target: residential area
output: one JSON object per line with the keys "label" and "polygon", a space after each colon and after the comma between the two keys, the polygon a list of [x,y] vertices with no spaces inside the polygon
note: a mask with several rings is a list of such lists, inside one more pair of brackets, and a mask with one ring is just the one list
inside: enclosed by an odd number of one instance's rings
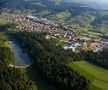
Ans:
{"label": "residential area", "polygon": [[[106,50],[108,47],[108,40],[106,39],[104,39],[98,36],[94,36],[89,34],[75,31],[75,29],[73,29],[65,25],[63,27],[63,25],[58,23],[57,21],[49,20],[45,18],[32,16],[31,15],[27,16],[21,15],[16,15],[12,14],[14,15],[10,15],[10,18],[0,18],[0,22],[15,23],[17,23],[16,28],[12,30],[14,31],[17,32],[21,31],[34,32],[36,31],[41,32],[47,32],[48,34],[47,36],[46,34],[46,39],[53,39],[57,40],[57,45],[62,45],[65,50],[70,49],[75,52],[83,51],[86,50],[86,51],[88,50],[92,50],[94,52],[103,51],[101,50]],[[58,26],[62,26],[61,28]],[[11,29],[9,29],[10,30],[11,32]]]}

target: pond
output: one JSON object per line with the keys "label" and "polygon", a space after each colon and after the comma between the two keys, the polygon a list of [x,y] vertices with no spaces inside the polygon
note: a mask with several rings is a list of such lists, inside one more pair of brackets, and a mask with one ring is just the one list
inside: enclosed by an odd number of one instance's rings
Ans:
{"label": "pond", "polygon": [[12,51],[14,55],[15,60],[14,63],[15,66],[24,66],[32,64],[31,63],[31,61],[27,54],[28,53],[26,53],[13,41],[9,41],[9,42],[11,46]]}

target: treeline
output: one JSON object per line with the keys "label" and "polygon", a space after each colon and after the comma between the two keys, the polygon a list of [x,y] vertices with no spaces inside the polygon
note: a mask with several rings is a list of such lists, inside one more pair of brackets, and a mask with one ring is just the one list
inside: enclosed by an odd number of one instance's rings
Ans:
{"label": "treeline", "polygon": [[102,67],[108,69],[108,50],[103,50],[105,51],[98,52],[94,52],[90,51],[86,52],[86,59],[90,62],[94,64]]}
{"label": "treeline", "polygon": [[0,90],[34,90],[32,88],[32,84],[33,84],[27,77],[26,75],[19,70],[18,70],[14,68],[10,68],[7,66],[0,60]]}
{"label": "treeline", "polygon": [[25,32],[21,32],[14,34],[14,35],[24,49],[27,50],[27,51],[29,55],[32,59],[34,61],[32,66],[34,66],[31,68],[35,70],[37,67],[39,70],[41,75],[50,82],[58,87],[60,87],[60,90],[88,90],[89,88],[89,81],[87,81],[84,77],[80,76],[77,72],[68,68],[67,64],[70,62],[80,60],[84,60],[84,59],[81,54],[77,53],[72,53],[72,51],[70,50],[65,51],[65,50],[60,47],[62,46],[55,46],[55,44],[54,42],[50,40],[46,40],[45,37],[45,33],[32,33]]}
{"label": "treeline", "polygon": [[0,31],[8,31],[10,29],[15,29],[16,24],[14,23],[3,23],[5,24],[0,23]]}
{"label": "treeline", "polygon": [[6,47],[1,47],[0,45],[0,59],[5,65],[9,65],[10,63],[14,61],[13,53],[12,53],[10,48]]}
{"label": "treeline", "polygon": [[11,48],[7,41],[6,33],[2,32],[0,32],[0,59],[6,66],[13,62],[14,61],[14,57],[12,52],[11,49]]}
{"label": "treeline", "polygon": [[1,47],[0,45],[0,90],[33,90],[32,88],[33,84],[32,81],[30,81],[26,75],[20,70],[13,68],[9,67],[8,64],[10,64],[13,58],[13,55],[10,49],[5,47]]}

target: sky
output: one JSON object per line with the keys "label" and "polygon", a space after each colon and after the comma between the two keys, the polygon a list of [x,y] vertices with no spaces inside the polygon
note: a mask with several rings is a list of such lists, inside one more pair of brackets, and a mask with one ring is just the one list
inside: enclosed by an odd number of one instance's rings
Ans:
{"label": "sky", "polygon": [[108,0],[87,0],[90,1],[103,3],[108,3]]}

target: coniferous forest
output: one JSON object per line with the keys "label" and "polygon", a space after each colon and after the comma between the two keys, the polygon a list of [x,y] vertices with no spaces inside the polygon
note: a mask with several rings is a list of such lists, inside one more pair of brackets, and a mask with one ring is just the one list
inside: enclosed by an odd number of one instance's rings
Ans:
{"label": "coniferous forest", "polygon": [[71,50],[67,51],[67,52],[59,46],[55,47],[54,42],[50,41],[51,40],[46,40],[44,36],[45,33],[30,33],[24,32],[20,32],[15,34],[17,41],[19,41],[21,44],[22,48],[24,48],[29,54],[33,61],[33,65],[32,69],[34,69],[38,68],[42,76],[52,83],[56,85],[57,87],[61,87],[62,89],[63,90],[85,90],[89,89],[89,81],[85,79],[85,78],[75,71],[67,67],[67,64],[70,62],[80,60],[80,61],[84,59],[82,55],[78,53],[72,53]]}
{"label": "coniferous forest", "polygon": [[27,74],[26,76],[23,72],[22,74],[22,71],[14,68],[11,68],[8,66],[10,59],[12,62],[13,56],[10,49],[8,49],[10,48],[0,47],[0,90],[32,90],[32,81],[28,79]]}

